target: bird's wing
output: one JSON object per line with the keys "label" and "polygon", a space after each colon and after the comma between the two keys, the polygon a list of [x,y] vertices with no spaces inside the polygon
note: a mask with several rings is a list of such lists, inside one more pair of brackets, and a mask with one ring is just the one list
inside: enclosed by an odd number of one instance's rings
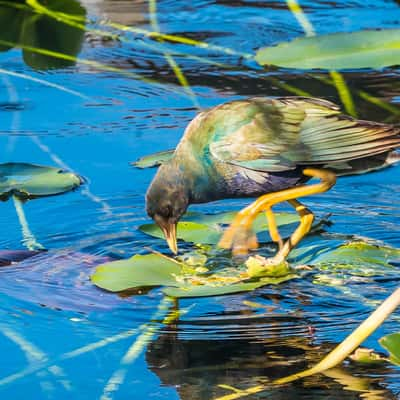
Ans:
{"label": "bird's wing", "polygon": [[320,99],[295,97],[272,98],[257,98],[230,103],[211,110],[202,119],[209,122],[207,129],[212,131],[209,146],[210,153],[217,160],[255,171],[276,172],[293,169],[300,165],[327,164],[341,162],[381,153],[400,146],[400,138],[398,130],[389,125],[356,120],[341,114],[338,106],[330,102]]}
{"label": "bird's wing", "polygon": [[328,167],[332,164],[344,162],[373,156],[377,154],[386,153],[400,146],[400,129],[392,125],[360,120],[355,119],[341,114],[324,116],[307,115],[301,127],[300,135],[302,144],[308,149],[308,154],[306,158],[297,157],[297,163],[302,164],[311,165],[316,164]]}

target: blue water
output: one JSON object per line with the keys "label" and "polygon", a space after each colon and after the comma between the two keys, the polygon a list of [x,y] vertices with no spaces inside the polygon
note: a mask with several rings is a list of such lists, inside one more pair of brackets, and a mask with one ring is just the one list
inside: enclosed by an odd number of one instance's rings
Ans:
{"label": "blue water", "polygon": [[[136,170],[128,163],[146,154],[175,147],[187,123],[197,114],[197,103],[204,109],[228,100],[257,95],[292,95],[275,84],[277,80],[341,104],[335,88],[316,78],[327,74],[274,69],[268,72],[239,57],[178,44],[156,42],[137,34],[115,30],[120,39],[101,40],[93,31],[85,34],[78,57],[114,67],[117,72],[82,63],[61,69],[35,70],[24,61],[20,47],[0,53],[0,162],[25,162],[66,167],[84,176],[88,182],[80,190],[65,195],[29,201],[24,208],[32,231],[49,253],[0,270],[0,398],[25,399],[107,399],[212,399],[232,392],[217,385],[224,384],[241,389],[303,369],[323,355],[357,326],[373,308],[372,301],[381,301],[399,284],[390,274],[352,282],[343,288],[312,284],[312,279],[294,280],[275,287],[265,287],[250,293],[202,299],[180,300],[179,306],[184,312],[177,323],[167,326],[160,324],[167,310],[153,317],[163,297],[160,290],[125,298],[96,290],[88,280],[92,268],[106,257],[125,257],[145,252],[146,245],[167,253],[166,243],[143,235],[136,227],[148,220],[144,208],[144,194],[155,170]],[[161,31],[181,35],[246,53],[304,35],[284,1],[216,0],[212,1],[159,1],[157,10]],[[333,213],[327,235],[356,235],[400,248],[400,166],[373,174],[342,179],[329,193],[307,199],[306,203],[318,215]],[[400,369],[389,365],[367,368],[346,364],[336,370],[337,376],[315,376],[282,388],[271,388],[247,398],[358,398],[362,395],[385,399],[396,398],[400,391]],[[300,2],[318,33],[347,32],[362,29],[399,28],[400,5],[394,1]],[[399,67],[378,71],[350,71],[343,74],[352,92],[360,118],[399,124],[400,115],[360,99],[359,90],[367,92],[400,111]],[[88,16],[87,29],[109,29],[100,23],[109,20],[151,31],[147,2],[97,0],[82,2]],[[21,230],[11,201],[0,203],[0,249],[22,249]],[[173,56],[190,83],[196,102],[182,89],[163,55],[148,44],[230,65],[230,69],[181,55]],[[158,330],[132,363],[123,360],[124,355],[148,324]],[[239,208],[247,201],[227,201],[192,207],[205,213]],[[394,316],[364,344],[379,351],[378,337],[400,329]],[[4,71],[27,75],[43,82],[31,81]],[[114,376],[120,377],[120,384],[109,386]],[[357,377],[359,381],[349,384],[348,379]],[[144,80],[126,74],[139,74]]]}

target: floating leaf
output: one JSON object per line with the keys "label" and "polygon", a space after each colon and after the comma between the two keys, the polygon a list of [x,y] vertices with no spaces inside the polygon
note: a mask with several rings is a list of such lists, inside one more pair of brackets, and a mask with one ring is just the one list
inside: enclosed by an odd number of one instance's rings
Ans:
{"label": "floating leaf", "polygon": [[302,37],[289,42],[281,43],[274,47],[263,48],[258,51],[255,58],[260,65],[273,65],[288,68],[315,69],[313,68],[334,70],[347,69],[372,68],[376,69],[400,64],[400,29],[387,29],[378,31],[364,31],[339,33],[309,37]]}
{"label": "floating leaf", "polygon": [[298,276],[293,273],[278,277],[267,277],[249,280],[248,277],[243,277],[239,267],[233,275],[213,274],[204,275],[204,271],[196,273],[197,269],[190,266],[186,266],[166,257],[156,254],[136,255],[129,259],[110,262],[98,266],[91,279],[94,284],[103,289],[114,292],[143,287],[165,286],[164,292],[168,295],[174,297],[191,297],[212,296],[251,290],[269,284],[277,284]]}
{"label": "floating leaf", "polygon": [[258,280],[218,286],[204,285],[189,285],[177,287],[168,287],[164,289],[164,293],[169,296],[178,298],[199,297],[204,297],[231,294],[253,290],[266,285],[273,284],[275,285],[297,277],[297,275],[292,274],[284,277],[276,278],[265,278]]}
{"label": "floating leaf", "polygon": [[179,285],[174,276],[182,274],[182,268],[178,263],[156,254],[149,254],[147,255],[136,255],[126,260],[120,260],[107,263],[98,266],[95,273],[91,277],[92,282],[99,287],[110,291],[117,292],[136,287],[155,286],[177,286]]}
{"label": "floating leaf", "polygon": [[[237,213],[235,212],[226,212],[218,214],[207,215],[196,213],[192,213],[184,216],[178,224],[177,229],[177,238],[185,241],[200,244],[217,244],[223,232],[224,226],[230,224],[233,220]],[[287,238],[295,227],[294,223],[299,223],[299,218],[297,214],[289,213],[275,213],[276,221],[282,236]],[[163,239],[164,235],[160,229],[156,224],[145,224],[138,227],[141,231],[151,236]],[[256,219],[253,226],[255,233],[268,232],[268,227],[266,219],[264,215],[260,214]]]}
{"label": "floating leaf", "polygon": [[[230,259],[228,267],[223,261],[221,266],[213,260],[208,260],[206,265],[197,269],[197,262],[192,265],[187,265],[157,254],[137,255],[127,260],[120,260],[100,265],[92,276],[93,283],[100,287],[109,291],[120,291],[134,288],[164,286],[164,292],[168,295],[174,297],[190,297],[213,296],[252,290],[270,284],[278,284],[288,280],[300,277],[286,263],[266,268],[261,257],[257,256],[249,258],[246,264],[234,265]],[[381,248],[367,243],[356,242],[342,245],[332,250],[326,249],[323,255],[319,254],[309,262],[316,269],[324,269],[327,264],[324,260],[335,259],[343,263],[345,259],[348,270],[352,270],[353,259],[356,266],[356,270],[359,271],[358,263],[362,262],[364,250],[367,254],[366,259],[370,262],[377,260],[376,270],[383,267],[382,260],[387,258],[387,266],[390,266],[389,260],[396,260],[400,255],[400,251],[386,247]],[[314,246],[309,246],[301,253],[308,258],[308,249],[314,249]],[[296,263],[302,263],[303,258],[296,259]]]}
{"label": "floating leaf", "polygon": [[60,194],[74,189],[82,184],[82,178],[73,173],[64,171],[58,168],[49,167],[24,163],[6,163],[0,165],[0,199],[5,200],[14,195],[21,198],[32,198]]}
{"label": "floating leaf", "polygon": [[380,345],[388,351],[390,355],[389,359],[393,364],[400,365],[400,333],[393,333],[380,338],[379,341]]}
{"label": "floating leaf", "polygon": [[[222,230],[217,228],[194,222],[186,221],[179,221],[177,228],[177,237],[184,240],[188,242],[207,244],[216,244],[221,236]],[[154,224],[146,224],[139,227],[141,231],[151,236],[159,238],[165,238],[162,232],[158,226]]]}
{"label": "floating leaf", "polygon": [[136,167],[141,169],[148,168],[156,167],[167,161],[172,158],[174,151],[175,150],[166,150],[168,151],[163,151],[151,154],[151,155],[144,156],[140,158],[136,161],[131,164]]}
{"label": "floating leaf", "polygon": [[378,353],[371,349],[365,348],[358,348],[354,353],[349,356],[350,359],[354,362],[367,365],[379,364],[386,361],[387,360]]}
{"label": "floating leaf", "polygon": [[326,269],[330,271],[344,269],[350,272],[356,270],[358,275],[361,272],[363,276],[380,275],[382,267],[388,268],[392,267],[391,262],[400,262],[400,250],[384,246],[379,246],[363,242],[353,242],[342,245],[334,250],[325,252],[316,257],[313,261],[313,265],[319,265],[319,269]]}

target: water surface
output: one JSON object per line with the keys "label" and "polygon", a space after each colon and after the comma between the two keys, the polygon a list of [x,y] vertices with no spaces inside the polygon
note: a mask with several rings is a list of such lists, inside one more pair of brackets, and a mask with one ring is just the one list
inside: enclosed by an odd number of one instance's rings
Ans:
{"label": "water surface", "polygon": [[[0,72],[0,162],[21,161],[69,168],[86,177],[88,184],[73,193],[28,202],[24,207],[32,230],[49,252],[0,271],[0,341],[2,352],[0,371],[0,391],[3,398],[33,398],[82,399],[105,398],[208,399],[232,393],[218,384],[244,389],[299,370],[318,359],[356,327],[380,301],[399,285],[392,275],[373,276],[337,287],[312,284],[312,277],[260,289],[250,293],[203,299],[180,300],[179,307],[186,311],[176,323],[166,326],[160,324],[166,311],[153,317],[163,297],[160,290],[124,298],[96,290],[87,279],[94,266],[108,257],[124,257],[145,252],[146,245],[167,253],[166,244],[141,233],[136,227],[148,220],[144,210],[144,194],[155,170],[135,170],[128,163],[148,153],[175,147],[186,125],[200,109],[247,96],[293,95],[293,87],[340,104],[336,88],[324,81],[328,73],[272,69],[266,71],[240,55],[179,44],[159,43],[140,34],[110,29],[105,20],[153,31],[146,1],[82,1],[82,13],[87,15],[85,34],[44,17],[33,27],[35,32],[57,32],[70,38],[67,48],[81,59],[101,63],[104,67],[86,62],[54,65],[51,60],[38,58],[17,46],[0,53],[0,69],[30,76],[34,81]],[[293,39],[305,34],[283,1],[206,0],[193,2],[162,0],[157,4],[159,29],[166,32],[233,49],[238,53],[251,54],[260,47]],[[342,179],[329,193],[307,199],[306,204],[319,215],[331,212],[333,224],[324,235],[360,236],[400,248],[399,166],[378,173]],[[308,378],[284,388],[270,388],[249,398],[357,399],[362,397],[389,399],[399,397],[400,370],[394,366],[362,367],[346,364],[330,373]],[[398,2],[384,1],[304,1],[300,2],[318,33],[347,32],[363,29],[399,28],[400,8]],[[376,71],[349,71],[342,73],[353,95],[358,117],[383,122],[400,123],[399,67]],[[20,228],[11,202],[4,202],[0,209],[0,249],[22,249]],[[123,366],[121,360],[150,319],[159,332],[133,363]],[[367,341],[365,345],[379,350],[378,337],[398,330],[399,312]],[[241,208],[247,201],[228,201],[196,206],[192,210],[211,212]],[[190,84],[191,94],[181,87],[162,50],[170,51]],[[122,384],[114,392],[109,381],[121,367],[126,374]],[[366,100],[365,92],[390,106],[383,108]],[[100,37],[93,29],[117,33],[118,37]],[[29,13],[19,16],[30,24],[36,24]],[[7,31],[2,29],[0,40],[10,40]],[[27,46],[19,33],[14,41]],[[11,8],[1,5],[0,12],[7,13]]]}

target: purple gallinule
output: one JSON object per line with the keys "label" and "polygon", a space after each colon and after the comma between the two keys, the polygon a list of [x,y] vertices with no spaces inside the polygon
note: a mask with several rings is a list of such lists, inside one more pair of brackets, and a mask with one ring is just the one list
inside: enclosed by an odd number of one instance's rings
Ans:
{"label": "purple gallinule", "polygon": [[[171,159],[161,165],[148,190],[146,197],[148,214],[161,228],[172,252],[177,253],[176,224],[191,203],[202,203],[226,198],[259,197],[253,203],[239,212],[231,225],[225,232],[219,244],[222,248],[232,248],[234,254],[246,254],[248,250],[257,248],[257,240],[251,228],[257,213],[266,212],[272,240],[278,243],[280,249],[272,261],[283,262],[292,248],[309,232],[314,216],[306,207],[299,202],[298,198],[327,191],[336,183],[336,176],[363,173],[382,168],[393,163],[400,158],[394,151],[400,144],[400,129],[390,125],[354,119],[341,113],[339,107],[328,101],[316,98],[292,97],[275,98],[253,98],[229,102],[200,113],[189,124]],[[300,215],[300,225],[284,244],[276,227],[272,206],[286,200]],[[310,178],[320,178],[320,183],[306,185]]]}

